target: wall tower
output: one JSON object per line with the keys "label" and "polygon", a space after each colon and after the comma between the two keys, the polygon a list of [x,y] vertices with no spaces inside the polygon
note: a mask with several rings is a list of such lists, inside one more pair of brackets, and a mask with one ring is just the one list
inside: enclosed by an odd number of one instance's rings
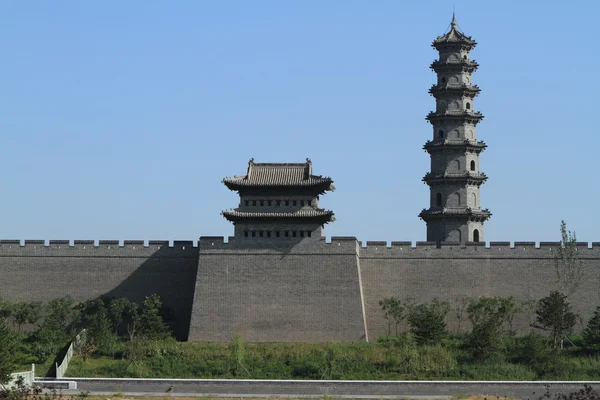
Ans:
{"label": "wall tower", "polygon": [[448,33],[436,38],[432,45],[439,53],[439,58],[432,63],[430,67],[437,75],[437,83],[432,86],[429,92],[436,100],[436,109],[428,114],[426,118],[433,126],[433,136],[423,147],[431,156],[431,171],[424,176],[423,181],[430,186],[430,208],[422,210],[419,216],[427,223],[427,240],[438,242],[477,242],[484,241],[483,223],[491,216],[490,210],[480,208],[480,186],[487,180],[487,176],[480,171],[479,155],[487,147],[484,142],[477,140],[476,127],[484,116],[474,108],[474,99],[480,92],[478,86],[472,84],[471,75],[478,68],[478,63],[470,58],[470,51],[476,46],[476,42],[459,30],[454,13]]}
{"label": "wall tower", "polygon": [[257,245],[280,245],[291,244],[305,240],[321,240],[323,224],[335,221],[333,212],[318,207],[319,195],[334,189],[332,178],[312,175],[312,162],[308,159],[303,163],[256,163],[251,159],[248,165],[247,175],[224,179],[223,183],[230,189],[239,192],[240,202],[238,208],[223,211],[222,215],[235,225],[235,242]]}

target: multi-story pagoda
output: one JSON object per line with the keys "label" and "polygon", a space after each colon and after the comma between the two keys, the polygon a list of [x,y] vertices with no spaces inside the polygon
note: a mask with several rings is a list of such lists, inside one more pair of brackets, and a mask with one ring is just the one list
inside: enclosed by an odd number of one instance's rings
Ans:
{"label": "multi-story pagoda", "polygon": [[239,193],[240,201],[238,208],[223,211],[222,215],[234,224],[236,243],[277,244],[311,239],[321,239],[323,224],[335,221],[333,212],[318,208],[319,195],[334,189],[332,178],[313,175],[311,162],[308,158],[305,163],[256,163],[250,158],[246,175],[223,179],[223,183],[230,189]]}
{"label": "multi-story pagoda", "polygon": [[474,99],[480,92],[478,86],[472,84],[472,74],[479,64],[470,58],[470,51],[476,46],[476,42],[459,30],[454,14],[449,31],[445,34],[436,38],[431,46],[439,51],[439,59],[433,62],[430,67],[437,75],[437,83],[432,86],[429,92],[436,100],[436,110],[429,113],[426,118],[433,126],[433,137],[423,147],[431,156],[431,171],[424,176],[423,181],[430,186],[430,207],[422,211],[419,216],[427,223],[427,240],[438,242],[478,242],[484,240],[483,224],[491,215],[490,210],[480,208],[480,187],[488,177],[480,171],[479,155],[487,147],[484,142],[477,140],[476,127],[484,116],[474,108]]}

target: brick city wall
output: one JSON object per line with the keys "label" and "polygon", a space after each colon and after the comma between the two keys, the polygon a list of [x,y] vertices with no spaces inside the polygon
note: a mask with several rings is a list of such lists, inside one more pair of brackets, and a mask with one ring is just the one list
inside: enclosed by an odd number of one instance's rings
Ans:
{"label": "brick city wall", "polygon": [[177,337],[185,340],[187,336],[198,260],[198,248],[193,246],[193,242],[175,242],[171,248],[166,241],[151,241],[146,245],[141,241],[126,241],[121,245],[116,241],[100,241],[96,244],[92,241],[51,241],[47,244],[43,241],[25,241],[23,245],[18,241],[4,240],[0,242],[0,297],[10,301],[44,301],[69,295],[76,301],[84,301],[102,296],[127,297],[133,301],[141,302],[146,296],[156,293],[162,297],[165,305],[174,311],[174,330]]}
{"label": "brick city wall", "polygon": [[[450,302],[452,308],[447,320],[450,331],[469,329],[466,308],[467,299],[482,296],[514,296],[518,304],[539,300],[555,288],[556,277],[555,260],[558,243],[541,243],[537,248],[534,242],[515,242],[512,248],[509,242],[491,242],[489,248],[483,243],[437,247],[433,243],[417,242],[414,248],[410,242],[393,242],[389,248],[385,242],[367,242],[365,247],[360,249],[360,262],[369,337],[373,340],[387,333],[387,325],[378,302],[383,298],[393,296],[400,299],[412,299],[418,303],[436,298]],[[593,243],[593,248],[588,248],[588,243],[579,243],[578,254],[584,274],[581,285],[571,300],[574,309],[586,322],[600,302],[600,243]],[[516,315],[513,326],[520,333],[529,332],[533,314],[530,310]],[[457,317],[461,315],[462,308],[462,323]],[[578,323],[577,329],[582,329]]]}
{"label": "brick city wall", "polygon": [[253,342],[284,342],[360,341],[366,339],[357,254],[357,243],[355,238],[332,238],[332,242],[308,240],[302,241],[293,246],[276,249],[249,247],[242,243],[236,244],[232,237],[226,244],[221,237],[202,237],[199,244],[200,252],[198,272],[189,338],[193,341],[225,342],[230,340],[233,334],[240,333],[247,340]]}
{"label": "brick city wall", "polygon": [[[484,243],[437,247],[433,243],[387,242],[367,242],[364,247],[353,237],[332,238],[331,242],[306,240],[278,249],[261,248],[229,239],[204,237],[195,248],[192,242],[175,242],[171,247],[168,242],[114,241],[49,241],[0,241],[0,296],[11,301],[47,300],[68,295],[78,302],[104,295],[129,298],[138,302],[151,293],[159,294],[176,315],[175,331],[179,338],[196,341],[228,341],[234,333],[240,333],[249,341],[345,341],[374,340],[388,331],[378,301],[391,296],[422,302],[436,297],[451,302],[452,310],[448,318],[449,329],[458,329],[461,306],[470,298],[481,296],[514,296],[519,304],[546,296],[554,287],[556,278],[555,261],[557,243],[524,243],[492,242],[487,248]],[[586,321],[600,302],[600,243],[580,243],[577,251],[585,272],[582,284],[572,299],[573,307]],[[521,332],[527,332],[532,312],[518,314],[513,325]],[[466,308],[462,307],[461,329],[467,329]]]}

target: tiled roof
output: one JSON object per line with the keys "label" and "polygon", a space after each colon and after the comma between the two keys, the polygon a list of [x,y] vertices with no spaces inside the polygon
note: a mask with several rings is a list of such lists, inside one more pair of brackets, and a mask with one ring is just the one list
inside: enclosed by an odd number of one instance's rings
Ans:
{"label": "tiled roof", "polygon": [[308,158],[306,163],[254,163],[253,158],[249,162],[248,171],[246,175],[223,179],[223,183],[231,189],[235,189],[239,187],[295,187],[300,186],[304,187],[313,186],[324,186],[326,190],[334,190],[332,178],[312,175],[312,163]]}
{"label": "tiled roof", "polygon": [[437,37],[431,46],[436,47],[439,45],[454,43],[461,43],[473,46],[474,47],[477,43],[468,36],[467,36],[458,29],[458,25],[455,17],[453,13],[453,17],[450,30],[446,34]]}
{"label": "tiled roof", "polygon": [[228,219],[251,218],[309,218],[324,217],[332,221],[334,213],[332,211],[321,209],[312,209],[301,209],[291,212],[250,212],[235,210],[237,209],[224,210],[221,214]]}

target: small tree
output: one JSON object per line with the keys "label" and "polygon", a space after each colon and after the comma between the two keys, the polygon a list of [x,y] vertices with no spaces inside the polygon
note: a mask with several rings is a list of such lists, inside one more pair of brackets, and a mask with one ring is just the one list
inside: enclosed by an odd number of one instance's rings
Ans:
{"label": "small tree", "polygon": [[154,294],[146,297],[143,303],[141,311],[138,315],[138,323],[137,323],[140,334],[144,336],[146,339],[155,340],[166,339],[170,334],[169,330],[163,319],[161,312],[162,301],[159,295]]}
{"label": "small tree", "polygon": [[467,308],[467,312],[473,328],[468,338],[468,345],[474,359],[478,361],[484,361],[501,351],[503,342],[503,337],[509,324],[516,311],[516,306],[513,298],[489,297],[482,297],[476,300],[472,300]]}
{"label": "small tree", "polygon": [[557,291],[563,293],[568,297],[572,295],[577,289],[581,282],[583,275],[582,266],[577,253],[577,241],[575,232],[568,231],[564,219],[560,225],[561,239],[560,245],[557,250],[557,254],[555,260],[557,278],[556,282],[557,286]]}
{"label": "small tree", "polygon": [[384,312],[384,317],[388,322],[388,336],[391,336],[391,328],[393,322],[395,326],[395,335],[398,336],[399,332],[398,330],[400,323],[404,320],[405,316],[405,307],[402,305],[400,300],[393,297],[389,297],[391,298],[386,298],[380,301],[379,304]]}
{"label": "small tree", "polygon": [[13,310],[12,315],[13,323],[20,333],[24,324],[33,324],[37,323],[40,318],[41,313],[42,309],[42,302],[30,302],[28,303],[15,303],[13,306]]}
{"label": "small tree", "polygon": [[18,364],[16,348],[18,344],[16,335],[9,330],[4,322],[0,321],[0,387],[3,387],[8,384],[10,380],[10,376],[15,370]]}
{"label": "small tree", "polygon": [[536,309],[536,320],[532,326],[538,329],[549,331],[552,339],[554,348],[558,347],[563,348],[563,342],[566,335],[570,332],[577,321],[577,315],[571,311],[571,306],[567,300],[567,296],[557,291],[552,291],[550,295],[540,300]]}
{"label": "small tree", "polygon": [[0,323],[5,321],[12,316],[13,310],[13,305],[0,297]]}
{"label": "small tree", "polygon": [[409,307],[408,316],[408,321],[411,327],[410,330],[419,344],[428,344],[435,343],[441,340],[447,333],[445,318],[449,310],[449,304],[434,298],[431,302]]}
{"label": "small tree", "polygon": [[586,327],[583,332],[583,337],[586,345],[590,347],[594,347],[598,348],[600,345],[600,306],[598,306],[595,311],[592,317],[588,322]]}

